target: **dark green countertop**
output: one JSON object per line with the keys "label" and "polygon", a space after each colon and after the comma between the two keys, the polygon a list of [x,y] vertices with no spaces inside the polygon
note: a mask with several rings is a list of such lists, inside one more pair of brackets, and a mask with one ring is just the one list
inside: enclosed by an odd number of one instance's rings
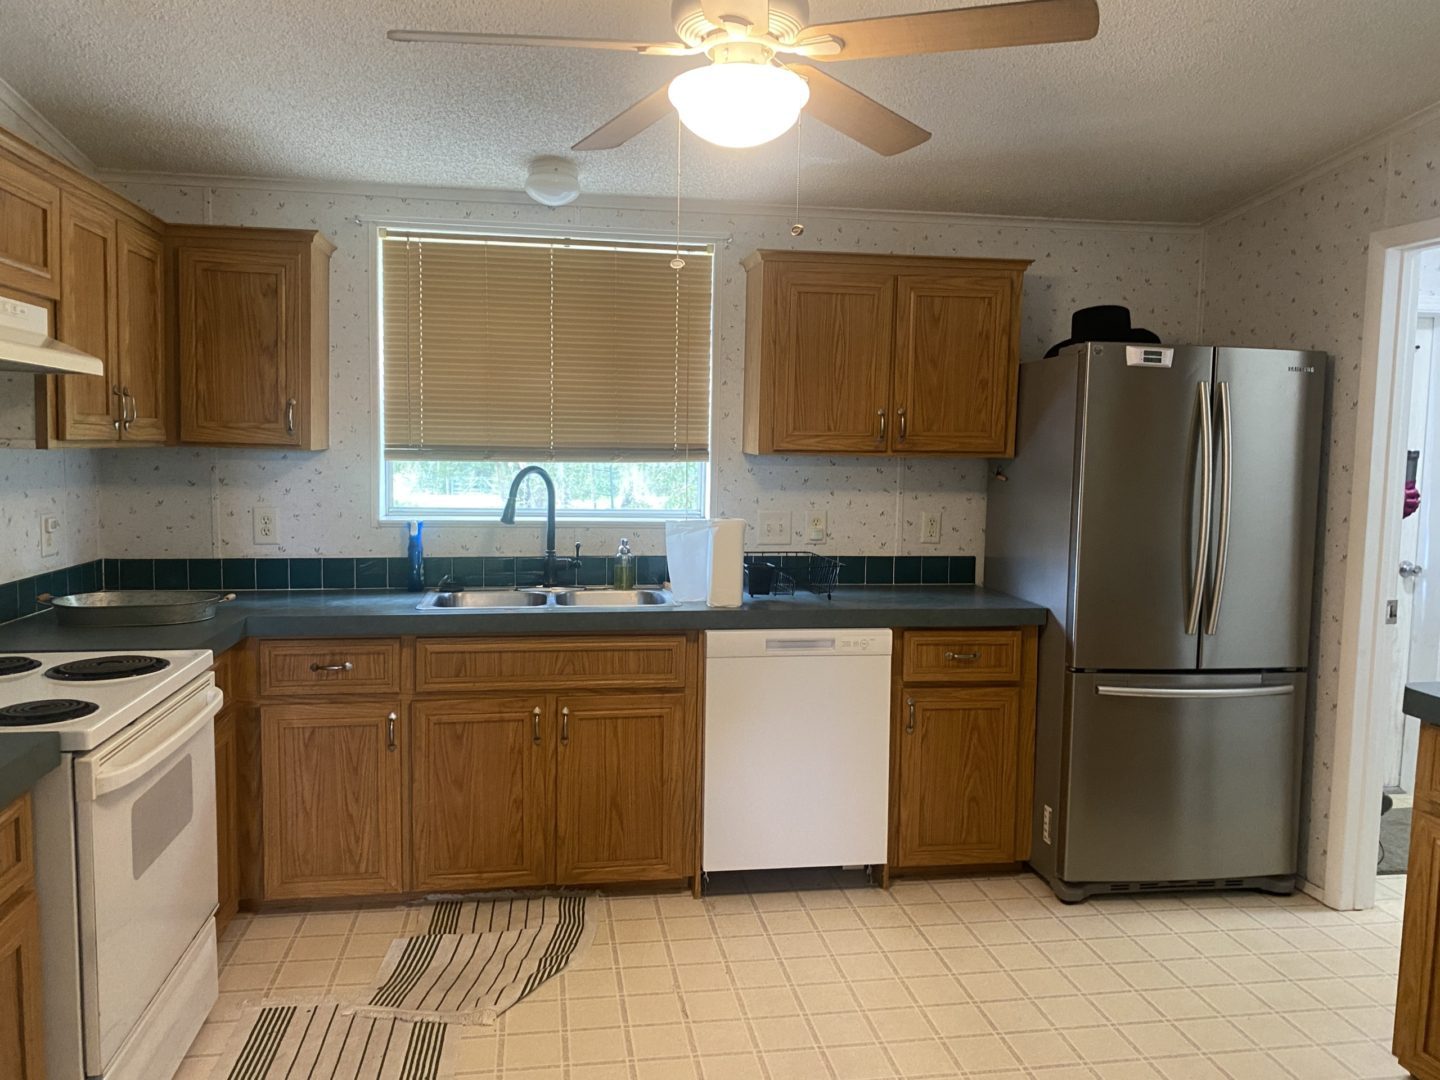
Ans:
{"label": "dark green countertop", "polygon": [[221,605],[214,620],[178,626],[101,629],[61,628],[50,611],[0,626],[0,649],[19,652],[205,648],[220,653],[247,637],[317,638],[602,632],[607,633],[684,630],[845,628],[998,627],[1044,624],[1046,610],[1029,602],[976,586],[915,586],[892,588],[856,587],[836,589],[833,599],[809,594],[747,601],[741,608],[721,609],[692,604],[636,609],[570,609],[551,607],[508,610],[415,610],[421,594],[390,591],[243,592],[238,600]]}
{"label": "dark green countertop", "polygon": [[60,737],[53,733],[6,732],[0,735],[0,810],[8,805],[58,765],[60,760]]}
{"label": "dark green countertop", "polygon": [[1418,718],[1425,724],[1440,725],[1440,682],[1422,682],[1406,685],[1403,698],[1403,713]]}

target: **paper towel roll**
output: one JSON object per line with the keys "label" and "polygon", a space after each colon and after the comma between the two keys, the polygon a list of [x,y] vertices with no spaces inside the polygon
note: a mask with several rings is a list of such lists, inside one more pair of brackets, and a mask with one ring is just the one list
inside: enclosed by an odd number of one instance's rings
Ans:
{"label": "paper towel roll", "polygon": [[743,582],[743,554],[746,522],[742,519],[716,519],[711,521],[707,605],[713,607],[738,607],[742,605]]}

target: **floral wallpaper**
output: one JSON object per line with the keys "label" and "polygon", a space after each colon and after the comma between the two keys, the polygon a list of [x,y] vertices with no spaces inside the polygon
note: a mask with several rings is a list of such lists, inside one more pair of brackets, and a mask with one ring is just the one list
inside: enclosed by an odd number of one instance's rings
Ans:
{"label": "floral wallpaper", "polygon": [[1369,236],[1375,230],[1440,216],[1440,116],[1368,148],[1328,170],[1205,228],[1202,337],[1221,343],[1323,349],[1332,355],[1332,380],[1318,554],[1311,707],[1312,738],[1307,741],[1308,796],[1302,827],[1302,868],[1311,883],[1324,884],[1337,702],[1340,631],[1351,496]]}
{"label": "floral wallpaper", "polygon": [[[674,233],[673,210],[587,207],[582,202],[557,212],[502,196],[436,199],[223,186],[134,183],[122,192],[168,220],[320,229],[337,244],[331,275],[331,450],[321,453],[176,449],[100,454],[100,511],[107,557],[338,555],[401,554],[404,527],[375,523],[376,456],[371,334],[373,225],[385,221],[558,226],[649,236]],[[714,361],[713,513],[756,522],[758,510],[790,510],[795,546],[813,546],[801,537],[806,510],[825,508],[831,533],[819,550],[874,554],[983,554],[985,461],[743,455],[740,451],[744,304],[742,257],[758,247],[792,247],[792,214],[779,210],[739,214],[704,210],[682,213],[683,232],[716,241],[718,346]],[[1072,309],[1103,301],[1129,304],[1139,322],[1170,338],[1194,337],[1201,239],[1194,227],[1144,228],[1073,223],[1025,224],[989,219],[805,212],[805,248],[1035,259],[1025,284],[1022,349],[1028,356],[1067,336]],[[427,529],[428,551],[438,555],[529,554],[540,544],[532,528],[435,524]],[[663,528],[630,526],[560,530],[561,549],[579,540],[593,554],[609,553],[624,531],[641,554],[663,552]],[[279,510],[281,545],[253,545],[250,510],[261,503]],[[942,513],[942,544],[919,544],[920,514],[928,508]]]}

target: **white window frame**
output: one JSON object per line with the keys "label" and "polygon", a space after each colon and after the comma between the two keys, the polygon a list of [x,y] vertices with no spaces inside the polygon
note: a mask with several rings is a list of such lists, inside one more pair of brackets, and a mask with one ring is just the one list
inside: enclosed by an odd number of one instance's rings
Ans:
{"label": "white window frame", "polygon": [[[703,462],[698,513],[578,511],[557,507],[557,523],[573,526],[628,525],[658,527],[669,521],[713,516],[713,471],[715,448],[714,401],[716,360],[720,352],[719,320],[717,316],[719,251],[732,239],[725,234],[673,233],[629,229],[622,233],[596,229],[466,221],[381,218],[354,218],[365,231],[370,279],[370,354],[372,409],[372,511],[378,525],[398,526],[415,519],[453,524],[499,525],[499,512],[449,509],[416,509],[392,510],[391,480],[385,454],[382,331],[383,284],[380,263],[382,231],[411,229],[467,235],[508,236],[553,239],[569,238],[596,241],[697,244],[711,246],[710,376],[707,391],[707,459]],[[544,512],[519,510],[517,520],[544,520]],[[532,462],[546,467],[545,459]]]}

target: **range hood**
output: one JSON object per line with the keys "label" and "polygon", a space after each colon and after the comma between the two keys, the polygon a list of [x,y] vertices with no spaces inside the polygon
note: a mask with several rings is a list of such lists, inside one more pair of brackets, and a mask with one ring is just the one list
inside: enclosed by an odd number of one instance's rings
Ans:
{"label": "range hood", "polygon": [[101,360],[54,339],[48,332],[48,311],[42,306],[0,297],[0,372],[17,372],[104,375],[104,366]]}

